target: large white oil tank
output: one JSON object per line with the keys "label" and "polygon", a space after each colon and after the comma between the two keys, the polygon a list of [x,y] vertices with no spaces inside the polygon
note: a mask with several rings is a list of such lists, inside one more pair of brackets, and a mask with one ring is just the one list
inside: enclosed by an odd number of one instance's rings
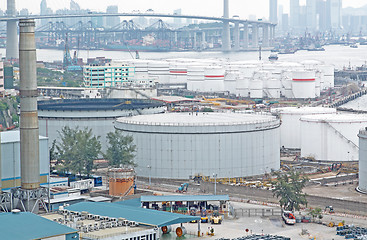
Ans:
{"label": "large white oil tank", "polygon": [[271,79],[267,79],[265,89],[266,89],[265,93],[266,92],[268,96],[268,98],[280,98],[281,88],[281,83],[280,79],[274,78],[269,78]]}
{"label": "large white oil tank", "polygon": [[232,69],[230,70],[227,69],[226,72],[224,80],[224,90],[229,92],[233,94],[237,93],[236,92],[236,84],[238,79],[240,79],[240,72],[237,70]]}
{"label": "large white oil tank", "polygon": [[335,70],[334,66],[330,65],[319,65],[318,67],[323,73],[323,85],[321,87],[322,89],[326,89],[334,87],[334,70]]}
{"label": "large white oil tank", "polygon": [[243,97],[248,97],[249,95],[249,83],[251,79],[249,78],[244,77],[240,76],[236,81],[236,95]]}
{"label": "large white oil tank", "polygon": [[170,83],[187,83],[187,65],[188,64],[184,63],[171,62],[169,65]]}
{"label": "large white oil tank", "polygon": [[367,127],[365,127],[361,130],[360,130],[358,135],[359,137],[359,184],[358,189],[363,192],[367,193]]}
{"label": "large white oil tank", "polygon": [[209,66],[204,69],[204,86],[203,90],[206,92],[223,92],[224,90],[224,85],[225,69],[221,66]]}
{"label": "large white oil tank", "polygon": [[310,107],[283,107],[281,108],[275,108],[271,109],[271,112],[280,116],[282,124],[280,128],[281,142],[281,146],[290,149],[301,149],[301,125],[300,118],[303,116],[321,114],[336,114],[336,108]]}
{"label": "large white oil tank", "polygon": [[211,177],[214,172],[219,178],[252,176],[279,169],[280,165],[280,145],[279,132],[280,120],[273,116],[267,115],[257,115],[233,113],[169,113],[164,114],[119,118],[115,123],[116,129],[122,130],[124,134],[132,136],[136,147],[136,155],[135,159],[137,166],[136,171],[139,176],[150,176],[155,178],[186,179],[197,174]]}
{"label": "large white oil tank", "polygon": [[264,94],[263,87],[263,83],[265,83],[261,80],[256,80],[254,79],[249,82],[249,86],[250,98],[254,98],[252,99],[259,98],[263,98]]}
{"label": "large white oil tank", "polygon": [[315,98],[316,96],[315,87],[316,89],[316,81],[315,72],[313,71],[295,71],[293,72],[292,85],[292,91],[295,99],[296,98],[300,99],[309,98]]}
{"label": "large white oil tank", "polygon": [[201,92],[203,91],[204,83],[204,71],[205,65],[200,65],[192,64],[187,66],[187,89],[191,91],[197,91]]}
{"label": "large white oil tank", "polygon": [[358,160],[358,136],[359,130],[367,125],[367,115],[357,114],[325,114],[319,115],[305,116],[301,118],[301,157],[313,157],[317,160],[338,161],[354,161]]}
{"label": "large white oil tank", "polygon": [[155,61],[151,60],[148,64],[148,72],[149,76],[153,77],[157,77],[159,83],[163,84],[167,84],[170,83],[169,64],[169,62],[165,61]]}
{"label": "large white oil tank", "polygon": [[242,77],[249,78],[253,77],[254,73],[258,70],[259,67],[256,65],[241,65],[239,68],[239,70],[241,74]]}

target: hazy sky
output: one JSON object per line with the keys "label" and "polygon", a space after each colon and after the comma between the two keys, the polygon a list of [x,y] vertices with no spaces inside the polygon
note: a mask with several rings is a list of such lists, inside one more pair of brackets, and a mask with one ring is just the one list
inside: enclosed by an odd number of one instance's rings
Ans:
{"label": "hazy sky", "polygon": [[[182,14],[187,14],[213,16],[222,16],[222,10],[223,0],[75,0],[83,9],[98,10],[105,10],[108,5],[119,5],[119,12],[130,12],[133,10],[137,10],[144,11],[151,8],[156,12],[172,13],[174,9],[182,8]],[[230,15],[238,15],[242,18],[247,18],[250,14],[255,15],[259,18],[263,17],[268,18],[268,6],[269,0],[229,0],[230,4]],[[40,10],[40,4],[41,0],[16,0],[17,11],[23,8],[28,8],[31,13],[38,14]],[[47,0],[48,6],[53,10],[65,8],[69,8],[70,0]],[[367,0],[343,0],[343,7],[360,7],[367,4]],[[289,0],[278,0],[278,3],[284,5],[284,11],[288,13],[289,5]],[[0,0],[0,9],[6,9],[6,0]],[[301,4],[305,4],[305,0],[300,0]]]}

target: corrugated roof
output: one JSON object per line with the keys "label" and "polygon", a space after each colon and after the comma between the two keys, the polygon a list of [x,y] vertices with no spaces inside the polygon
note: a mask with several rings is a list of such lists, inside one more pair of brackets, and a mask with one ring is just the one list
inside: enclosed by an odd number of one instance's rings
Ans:
{"label": "corrugated roof", "polygon": [[29,212],[23,212],[19,213],[0,213],[0,225],[1,239],[14,239],[21,240],[40,239],[52,237],[69,234],[73,234],[78,235],[76,230],[71,228],[52,221]]}
{"label": "corrugated roof", "polygon": [[[14,131],[9,131],[1,132],[1,143],[7,143],[16,142],[20,142],[20,131],[18,130],[12,130]],[[43,136],[39,136],[39,138],[40,140],[47,139],[49,138]]]}
{"label": "corrugated roof", "polygon": [[166,195],[158,196],[152,195],[146,196],[141,196],[141,202],[165,202],[184,201],[229,201],[229,196],[227,195]]}
{"label": "corrugated roof", "polygon": [[86,211],[91,214],[111,217],[114,218],[124,218],[130,221],[134,221],[144,225],[158,226],[159,227],[189,222],[193,220],[199,220],[200,217],[191,216],[173,213],[135,207],[112,203],[98,203],[82,202],[66,207],[66,209],[79,212]]}
{"label": "corrugated roof", "polygon": [[128,206],[137,207],[141,207],[141,198],[135,198],[133,199],[125,200],[123,201],[115,202],[113,203],[118,204]]}

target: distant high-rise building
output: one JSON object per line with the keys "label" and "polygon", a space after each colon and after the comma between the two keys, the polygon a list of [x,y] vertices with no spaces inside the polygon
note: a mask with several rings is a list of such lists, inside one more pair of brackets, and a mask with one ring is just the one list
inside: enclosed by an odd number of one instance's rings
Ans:
{"label": "distant high-rise building", "polygon": [[70,10],[78,11],[82,10],[81,9],[78,3],[77,3],[73,0],[71,0],[70,3]]}
{"label": "distant high-rise building", "polygon": [[330,20],[331,28],[334,29],[340,29],[341,27],[341,16],[342,4],[342,0],[328,0],[330,8]]}
{"label": "distant high-rise building", "polygon": [[299,0],[290,0],[290,21],[289,23],[290,27],[294,28],[298,28],[299,27],[300,11],[300,7]]}
{"label": "distant high-rise building", "polygon": [[[51,15],[53,13],[51,9],[47,7],[47,2],[46,0],[42,0],[40,4],[40,15]],[[51,20],[49,19],[41,19],[40,22],[41,20],[41,25],[45,25]]]}
{"label": "distant high-rise building", "polygon": [[[182,24],[182,19],[180,18],[174,18],[174,23],[177,27],[178,26]],[[182,10],[181,9],[178,9],[174,10],[173,14],[176,15],[180,15],[182,14]]]}
{"label": "distant high-rise building", "polygon": [[[113,27],[119,24],[120,23],[120,19],[117,15],[116,17],[107,17],[106,19],[106,23],[107,27]],[[114,14],[118,13],[118,7],[117,5],[113,5],[111,6],[107,6],[106,13]]]}
{"label": "distant high-rise building", "polygon": [[288,32],[289,28],[289,15],[287,14],[282,14],[282,25],[281,25],[283,33],[284,32]]}
{"label": "distant high-rise building", "polygon": [[29,15],[29,10],[25,8],[24,8],[20,10],[19,13],[20,15],[25,16]]}
{"label": "distant high-rise building", "polygon": [[327,2],[323,0],[318,0],[317,4],[317,8],[316,10],[318,17],[318,27],[320,31],[328,31],[330,28],[330,11],[328,7]]}
{"label": "distant high-rise building", "polygon": [[47,2],[46,0],[42,0],[40,4],[40,15],[45,15],[47,11]]}
{"label": "distant high-rise building", "polygon": [[277,0],[269,0],[269,21],[272,23],[276,23],[277,25],[278,21],[278,17],[277,13],[278,9],[278,5]]}
{"label": "distant high-rise building", "polygon": [[316,6],[317,1],[315,0],[307,0],[306,3],[306,24],[308,29],[312,31],[316,30],[318,24],[317,23],[317,19]]}
{"label": "distant high-rise building", "polygon": [[279,15],[278,22],[279,26],[283,25],[282,24],[283,16],[284,12],[284,8],[283,5],[279,5],[278,8],[278,17]]}

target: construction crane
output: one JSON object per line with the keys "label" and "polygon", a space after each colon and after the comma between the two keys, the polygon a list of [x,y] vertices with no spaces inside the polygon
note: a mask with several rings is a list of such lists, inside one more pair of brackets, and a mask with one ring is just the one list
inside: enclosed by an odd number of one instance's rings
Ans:
{"label": "construction crane", "polygon": [[63,69],[69,71],[82,71],[82,67],[78,65],[77,64],[77,55],[75,51],[74,54],[74,58],[71,58],[70,51],[68,44],[68,36],[66,35],[64,52],[63,63]]}

